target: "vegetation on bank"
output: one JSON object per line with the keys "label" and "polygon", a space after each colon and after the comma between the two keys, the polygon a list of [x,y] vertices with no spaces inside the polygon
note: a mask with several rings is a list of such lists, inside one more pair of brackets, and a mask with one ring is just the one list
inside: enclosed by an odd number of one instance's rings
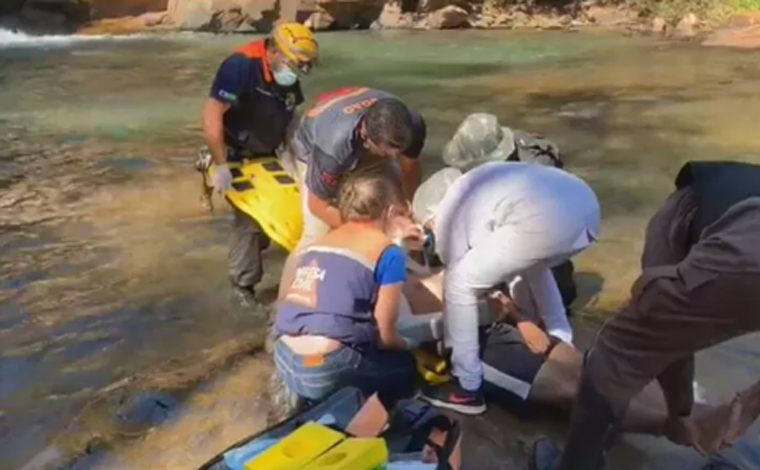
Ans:
{"label": "vegetation on bank", "polygon": [[488,4],[498,7],[508,7],[523,4],[529,7],[569,9],[576,9],[583,4],[595,3],[604,6],[619,6],[626,7],[646,17],[660,17],[669,22],[676,22],[691,12],[706,23],[717,23],[734,13],[760,11],[760,0],[599,0],[595,2],[587,0],[483,0],[483,4]]}
{"label": "vegetation on bank", "polygon": [[616,0],[617,4],[623,3],[635,10],[649,16],[655,16],[676,21],[691,12],[708,23],[719,22],[723,20],[730,14],[747,11],[760,11],[760,0]]}

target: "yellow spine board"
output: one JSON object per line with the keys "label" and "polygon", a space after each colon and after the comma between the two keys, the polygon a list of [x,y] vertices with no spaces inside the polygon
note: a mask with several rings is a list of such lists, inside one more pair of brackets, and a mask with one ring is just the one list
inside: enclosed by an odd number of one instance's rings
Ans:
{"label": "yellow spine board", "polygon": [[384,464],[388,458],[388,452],[383,438],[349,438],[327,452],[303,468],[302,470],[373,470]]}
{"label": "yellow spine board", "polygon": [[[225,195],[228,201],[237,208],[257,221],[269,238],[288,251],[292,251],[300,240],[303,224],[300,194],[295,180],[280,164],[276,157],[268,157],[251,160],[245,160],[242,164],[229,162],[229,167],[233,174],[233,186]],[[208,171],[209,176],[213,174],[214,167],[212,164]]]}
{"label": "yellow spine board", "polygon": [[296,430],[262,453],[244,464],[244,470],[300,470],[314,460],[345,439],[346,435],[314,422],[307,422]]}

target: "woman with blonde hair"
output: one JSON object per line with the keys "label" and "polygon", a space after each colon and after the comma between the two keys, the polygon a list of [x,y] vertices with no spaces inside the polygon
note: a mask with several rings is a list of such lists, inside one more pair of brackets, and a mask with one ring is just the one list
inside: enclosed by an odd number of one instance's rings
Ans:
{"label": "woman with blonde hair", "polygon": [[320,239],[300,256],[293,281],[287,288],[278,306],[274,331],[276,339],[274,356],[277,373],[290,391],[306,400],[320,400],[342,386],[353,385],[368,394],[378,392],[382,400],[389,403],[413,391],[415,371],[410,341],[400,336],[396,328],[403,284],[406,280],[406,254],[393,240],[399,237],[418,236],[409,205],[405,200],[399,176],[390,165],[382,164],[359,170],[347,177],[340,187],[337,204],[343,223]]}

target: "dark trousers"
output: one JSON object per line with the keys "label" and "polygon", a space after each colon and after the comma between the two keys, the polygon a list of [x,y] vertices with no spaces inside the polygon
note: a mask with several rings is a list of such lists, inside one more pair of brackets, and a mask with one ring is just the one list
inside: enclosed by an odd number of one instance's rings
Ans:
{"label": "dark trousers", "polygon": [[229,254],[229,273],[231,281],[237,286],[253,289],[261,280],[263,276],[262,251],[268,247],[269,239],[255,220],[233,206],[233,222]]}
{"label": "dark trousers", "polygon": [[[584,374],[592,386],[607,403],[616,419],[621,419],[631,399],[656,378],[662,387],[671,415],[689,415],[693,406],[694,353],[741,335],[760,330],[760,315],[756,312],[760,299],[760,274],[736,270],[747,257],[758,258],[751,251],[760,250],[760,235],[740,220],[690,246],[690,225],[696,211],[694,199],[690,189],[686,187],[672,194],[648,224],[642,261],[642,274],[633,285],[631,303],[604,324],[586,358]],[[740,237],[741,244],[723,243],[730,237]]]}

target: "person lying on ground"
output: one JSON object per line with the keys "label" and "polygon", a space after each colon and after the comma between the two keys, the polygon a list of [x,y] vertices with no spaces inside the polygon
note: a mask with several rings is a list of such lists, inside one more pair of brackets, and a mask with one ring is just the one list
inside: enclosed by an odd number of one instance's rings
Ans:
{"label": "person lying on ground", "polygon": [[397,163],[402,174],[402,182],[406,198],[410,201],[420,181],[419,157],[424,145],[426,134],[426,123],[420,114],[408,108],[402,100],[386,92],[365,87],[346,87],[321,95],[315,104],[304,113],[289,145],[296,160],[296,177],[302,199],[303,227],[302,237],[297,247],[289,256],[283,269],[280,287],[280,297],[288,286],[293,273],[293,266],[302,251],[331,228],[339,226],[342,222],[339,211],[334,202],[339,181],[344,176],[359,167],[371,164],[379,160],[391,160]]}
{"label": "person lying on ground", "polygon": [[422,395],[434,405],[469,414],[480,414],[487,408],[482,395],[483,366],[479,356],[477,300],[481,294],[512,282],[518,277],[530,286],[537,304],[537,312],[550,334],[572,345],[572,333],[557,285],[552,276],[550,269],[584,250],[596,241],[600,222],[599,203],[592,189],[581,179],[560,169],[518,162],[494,162],[481,165],[463,175],[459,170],[448,168],[439,171],[423,183],[416,193],[413,204],[415,215],[431,232],[436,253],[447,268],[444,279],[444,319],[446,345],[451,348],[452,374],[456,379],[440,387],[429,387]]}
{"label": "person lying on ground", "polygon": [[343,182],[339,191],[337,207],[343,222],[305,251],[297,263],[295,276],[278,305],[274,328],[275,337],[274,356],[277,373],[290,391],[307,400],[320,400],[344,386],[355,386],[368,395],[377,392],[385,404],[412,393],[415,380],[415,362],[409,350],[415,345],[398,334],[396,327],[402,286],[406,278],[406,258],[403,250],[392,241],[396,237],[421,239],[422,229],[412,221],[411,210],[403,194],[400,179],[390,164],[365,168],[354,173]]}
{"label": "person lying on ground", "polygon": [[731,444],[747,430],[760,414],[760,382],[738,395],[733,402],[720,408],[709,417],[715,423],[706,430],[696,424],[701,420],[694,415],[694,353],[739,336],[760,330],[760,315],[757,311],[760,297],[760,166],[737,162],[687,162],[676,177],[674,190],[648,224],[642,258],[642,273],[633,285],[631,302],[605,323],[586,357],[568,437],[563,452],[550,439],[540,439],[533,445],[529,467],[533,470],[598,470],[604,468],[606,452],[614,442],[615,431],[631,401],[645,386],[656,379],[665,393],[668,415],[668,435],[676,442],[709,454]]}
{"label": "person lying on ground", "polygon": [[[479,304],[479,308],[489,308],[496,322],[480,329],[480,356],[483,363],[484,395],[487,400],[517,412],[523,411],[526,404],[566,411],[571,409],[580,380],[583,354],[571,345],[547,333],[544,327],[538,327],[534,312],[535,304],[531,291],[524,285],[513,285],[508,297],[500,292]],[[629,432],[662,435],[667,414],[663,394],[656,385],[652,385],[635,397],[628,409],[622,424],[624,431]],[[405,315],[424,315],[443,311],[443,288],[444,270],[431,275],[410,275],[403,289],[408,311],[402,310],[399,328],[409,318]]]}
{"label": "person lying on ground", "polygon": [[[442,159],[445,165],[466,172],[484,163],[491,162],[518,161],[564,169],[564,159],[557,144],[541,135],[501,126],[497,117],[493,114],[481,113],[472,113],[463,120],[450,140],[443,148]],[[573,278],[574,268],[572,260],[567,261],[552,268],[552,273],[558,285],[567,314],[571,314],[570,306],[577,296],[577,289]]]}

